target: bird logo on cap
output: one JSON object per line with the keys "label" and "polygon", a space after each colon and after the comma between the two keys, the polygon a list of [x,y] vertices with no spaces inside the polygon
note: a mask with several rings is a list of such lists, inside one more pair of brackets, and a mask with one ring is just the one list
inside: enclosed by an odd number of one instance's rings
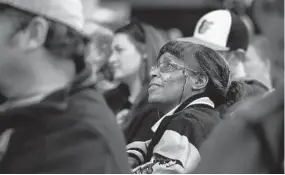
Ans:
{"label": "bird logo on cap", "polygon": [[210,27],[210,26],[214,24],[215,23],[205,20],[203,20],[198,30],[198,31],[200,34],[204,34]]}

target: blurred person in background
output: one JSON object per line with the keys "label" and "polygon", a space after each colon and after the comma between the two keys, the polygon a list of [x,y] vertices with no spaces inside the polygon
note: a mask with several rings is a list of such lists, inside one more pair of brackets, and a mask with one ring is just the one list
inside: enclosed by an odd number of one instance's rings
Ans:
{"label": "blurred person in background", "polygon": [[[137,20],[132,20],[130,23],[116,30],[115,33],[112,45],[112,54],[109,60],[110,65],[113,69],[115,81],[120,81],[121,83],[117,88],[104,94],[107,102],[116,115],[117,120],[123,130],[127,129],[131,122],[136,119],[137,115],[144,111],[147,106],[147,89],[149,82],[149,71],[154,62],[156,53],[158,53],[161,46],[168,41],[160,34],[158,36],[150,38],[148,36],[151,31],[155,31],[157,30],[150,26],[143,25]],[[157,117],[150,117],[150,123],[157,121]],[[137,128],[134,132],[139,132],[139,128]],[[126,131],[126,134],[130,134],[131,131]]]}
{"label": "blurred person in background", "polygon": [[246,27],[248,31],[249,37],[249,45],[246,54],[246,58],[244,63],[247,76],[249,78],[257,80],[265,85],[270,89],[272,89],[272,84],[270,78],[270,56],[271,56],[270,52],[271,52],[269,43],[268,39],[260,34],[255,33],[257,30],[251,18],[247,16],[242,16],[241,18],[245,24]]}
{"label": "blurred person in background", "polygon": [[94,85],[98,91],[103,92],[114,88],[118,84],[115,82],[113,82],[113,73],[111,68],[108,62],[112,52],[111,47],[112,42],[114,35],[113,31],[108,28],[96,23],[92,21],[87,21],[85,25],[85,31],[91,39],[90,43],[89,43],[87,52],[86,57],[87,62],[91,64],[92,68],[92,76],[90,80]]}
{"label": "blurred person in background", "polygon": [[201,154],[203,158],[200,164],[194,173],[240,174],[270,174],[268,173],[284,174],[284,45],[284,0],[256,0],[253,5],[254,17],[263,34],[269,39],[271,47],[275,57],[271,57],[271,77],[275,90],[262,98],[248,100],[239,106],[236,111],[237,117],[231,120],[225,121],[215,128],[209,139],[205,141],[201,148]]}
{"label": "blurred person in background", "polygon": [[230,69],[226,61],[216,52],[204,46],[182,41],[172,41],[163,46],[157,60],[157,65],[151,71],[151,80],[148,91],[149,95],[148,99],[151,104],[155,106],[166,114],[151,128],[153,132],[153,136],[149,141],[134,142],[127,145],[127,151],[129,158],[129,162],[133,168],[134,173],[172,174],[190,172],[195,169],[201,158],[198,150],[200,146],[210,133],[214,126],[219,123],[220,119],[219,113],[213,109],[228,100],[227,93],[232,90],[232,82],[230,78]]}
{"label": "blurred person in background", "polygon": [[247,74],[249,78],[255,79],[262,83],[267,87],[272,90],[272,84],[270,74],[270,63],[271,65],[270,59],[271,55],[272,57],[269,40],[263,36],[254,36],[250,44],[247,52],[246,55],[247,58],[245,62],[245,69]]}
{"label": "blurred person in background", "polygon": [[172,28],[168,30],[168,35],[169,35],[171,40],[175,40],[179,38],[183,37],[183,35],[182,31],[177,28]]}
{"label": "blurred person in background", "polygon": [[224,8],[234,12],[238,15],[245,24],[249,37],[249,43],[248,48],[246,52],[246,58],[244,62],[245,71],[248,78],[257,80],[268,87],[270,90],[272,87],[270,76],[270,59],[269,61],[270,53],[269,48],[270,48],[269,44],[267,40],[264,36],[257,34],[259,31],[256,25],[252,19],[252,14],[251,7],[254,1],[255,0],[222,0],[220,3],[222,4],[222,8]]}
{"label": "blurred person in background", "polygon": [[129,169],[123,137],[111,112],[107,107],[102,96],[84,83],[91,75],[90,67],[85,62],[85,50],[88,42],[83,32],[84,24],[83,11],[81,1],[77,0],[51,0],[47,1],[29,0],[0,0],[0,51],[1,55],[0,64],[0,89],[7,99],[5,103],[0,106],[0,133],[13,129],[5,152],[0,162],[0,173],[7,173],[128,173]]}
{"label": "blurred person in background", "polygon": [[245,78],[246,74],[244,66],[245,57],[245,53],[248,47],[249,39],[248,33],[245,25],[242,21],[239,16],[228,10],[216,10],[208,13],[202,16],[197,23],[195,29],[193,36],[179,39],[204,45],[217,51],[227,60],[231,69],[231,77],[233,80],[237,80]]}
{"label": "blurred person in background", "polygon": [[193,37],[181,38],[177,40],[179,40],[192,42],[204,45],[215,50],[225,58],[229,65],[231,70],[231,80],[243,80],[241,81],[236,81],[233,85],[239,93],[227,94],[232,97],[227,102],[227,103],[217,107],[221,114],[222,115],[233,105],[237,102],[248,97],[252,95],[261,95],[267,92],[269,89],[264,85],[260,82],[247,76],[245,68],[246,55],[245,54],[248,48],[249,40],[249,35],[245,24],[240,17],[233,13],[228,10],[216,10],[208,13],[201,17],[197,23],[194,33]]}

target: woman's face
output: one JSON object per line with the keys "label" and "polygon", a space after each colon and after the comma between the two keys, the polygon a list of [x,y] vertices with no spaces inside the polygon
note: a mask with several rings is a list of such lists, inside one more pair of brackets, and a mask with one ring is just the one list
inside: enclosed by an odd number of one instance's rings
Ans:
{"label": "woman's face", "polygon": [[[149,99],[148,99],[150,103],[165,104],[176,104],[180,102],[181,101],[179,101],[182,95],[185,97],[186,93],[188,97],[191,92],[189,89],[191,86],[191,81],[186,81],[186,76],[183,72],[183,65],[184,65],[183,61],[177,58],[171,54],[169,53],[165,53],[160,57],[157,66],[161,68],[153,68],[151,71],[151,80],[148,91],[149,93]],[[182,65],[180,66],[175,66],[177,65]]]}
{"label": "woman's face", "polygon": [[87,56],[87,60],[92,66],[92,68],[95,74],[99,71],[99,70],[104,64],[107,60],[108,58],[103,51],[97,48],[95,43],[93,42],[90,43],[88,48],[89,48]]}
{"label": "woman's face", "polygon": [[119,33],[114,36],[114,39],[112,45],[112,54],[109,61],[112,68],[113,68],[114,74],[114,79],[118,80],[119,79],[123,79],[132,75],[134,75],[138,74],[140,68],[142,57],[141,53],[138,50],[127,34],[121,33]]}

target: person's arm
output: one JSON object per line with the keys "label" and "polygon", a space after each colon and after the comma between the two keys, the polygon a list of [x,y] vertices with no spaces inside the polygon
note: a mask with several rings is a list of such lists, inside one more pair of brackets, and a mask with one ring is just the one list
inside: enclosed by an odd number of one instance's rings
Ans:
{"label": "person's arm", "polygon": [[134,168],[140,165],[142,165],[145,160],[145,159],[147,152],[147,147],[150,141],[150,140],[146,141],[135,141],[127,145],[127,150],[129,165],[130,163],[131,168]]}

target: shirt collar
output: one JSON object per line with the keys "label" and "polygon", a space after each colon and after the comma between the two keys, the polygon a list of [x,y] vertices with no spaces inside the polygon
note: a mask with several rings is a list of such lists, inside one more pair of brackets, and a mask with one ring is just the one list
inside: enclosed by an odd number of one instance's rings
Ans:
{"label": "shirt collar", "polygon": [[[199,98],[193,101],[188,102],[184,108],[182,109],[185,109],[191,106],[200,104],[207,105],[213,108],[215,107],[215,106],[212,100],[209,99],[211,98],[206,97],[202,97],[200,98]],[[157,132],[156,131],[158,128],[163,119],[167,116],[173,115],[174,113],[178,112],[180,112],[176,110],[181,107],[181,106],[186,103],[184,102],[178,105],[169,112],[166,114],[159,120],[154,124],[152,128],[151,128],[153,132]]]}

